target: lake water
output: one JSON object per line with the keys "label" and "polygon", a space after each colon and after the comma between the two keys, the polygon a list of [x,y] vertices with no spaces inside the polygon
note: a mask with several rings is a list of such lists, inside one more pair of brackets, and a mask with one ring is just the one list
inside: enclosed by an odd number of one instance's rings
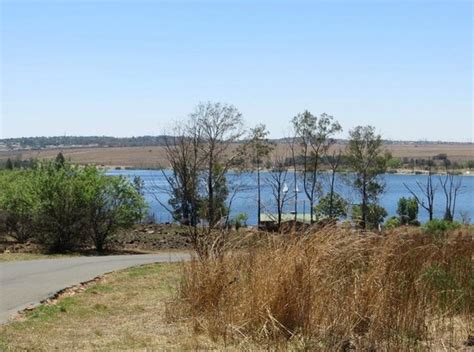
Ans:
{"label": "lake water", "polygon": [[[145,197],[149,205],[149,213],[154,216],[156,222],[172,222],[172,217],[162,204],[167,205],[169,197],[166,191],[167,187],[167,182],[161,170],[109,170],[108,175],[123,175],[129,177],[139,176],[145,183]],[[421,194],[416,185],[417,181],[425,184],[427,175],[412,175],[386,174],[380,177],[385,183],[385,192],[380,199],[380,204],[387,210],[389,217],[395,215],[399,198],[411,196],[404,184]],[[239,184],[242,189],[234,198],[231,209],[231,216],[245,212],[248,216],[248,225],[255,225],[257,221],[256,205],[256,174],[248,173],[237,175],[229,172],[227,179],[230,184]],[[474,218],[474,177],[465,175],[462,179],[463,188],[458,197],[455,213],[455,218],[460,221],[462,212],[467,213],[472,222]],[[275,213],[274,201],[268,181],[268,174],[262,171],[261,176],[262,192],[262,212],[269,213]],[[347,176],[338,175],[337,180],[336,191],[344,197],[349,203],[358,203],[357,193],[348,185]],[[439,184],[438,176],[433,176],[434,183],[439,186],[435,198],[435,217],[443,218],[445,197]],[[301,191],[298,195],[298,212],[309,214],[309,203],[305,198],[302,185],[300,183],[297,188]],[[420,207],[419,212],[419,220],[423,222],[427,221],[428,215],[426,211]],[[290,200],[286,203],[285,212],[291,212],[294,208],[294,200]],[[295,191],[292,185],[293,174],[288,172],[288,185],[291,193]],[[323,187],[327,189],[328,174],[320,174],[323,181]]]}

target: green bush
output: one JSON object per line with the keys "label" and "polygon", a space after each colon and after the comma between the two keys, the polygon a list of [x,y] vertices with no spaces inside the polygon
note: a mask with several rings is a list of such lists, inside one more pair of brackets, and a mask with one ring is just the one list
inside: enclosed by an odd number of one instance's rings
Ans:
{"label": "green bush", "polygon": [[428,233],[435,235],[441,235],[448,231],[458,229],[462,226],[459,222],[453,221],[452,222],[444,220],[438,219],[433,219],[433,220],[426,222],[423,226],[423,230]]}
{"label": "green bush", "polygon": [[133,183],[121,176],[115,177],[108,177],[101,171],[94,167],[88,166],[83,171],[84,182],[83,187],[86,213],[85,218],[85,230],[98,252],[103,251],[108,238],[119,229],[125,229],[130,227],[135,223],[143,218],[145,212],[146,206],[144,199],[140,192],[140,189],[136,178]]}
{"label": "green bush", "polygon": [[[369,229],[378,229],[379,225],[383,223],[384,218],[388,215],[386,210],[382,207],[376,204],[370,204],[367,206],[368,212],[367,211],[366,228]],[[352,218],[358,225],[361,220],[362,215],[361,209],[361,205],[356,204],[352,208]]]}
{"label": "green bush", "polygon": [[237,230],[242,227],[247,227],[247,225],[248,215],[245,213],[238,213],[230,222],[230,226],[235,228]]}
{"label": "green bush", "polygon": [[409,224],[410,225],[414,225],[418,226],[419,222],[417,219],[419,210],[418,203],[415,198],[407,198],[403,197],[399,199],[398,204],[397,213],[399,216],[400,223],[405,225]]}
{"label": "green bush", "polygon": [[34,233],[35,223],[35,217],[38,210],[38,199],[35,194],[30,171],[24,171],[14,170],[0,173],[0,209],[7,233],[21,243],[25,243]]}
{"label": "green bush", "polygon": [[55,163],[44,163],[34,170],[34,181],[39,201],[39,209],[37,219],[38,232],[37,237],[40,242],[48,247],[53,252],[60,252],[71,249],[86,241],[85,230],[87,210],[84,190],[86,186],[83,170],[79,167],[68,164],[60,167]]}
{"label": "green bush", "polygon": [[23,242],[32,237],[53,252],[60,252],[86,244],[93,244],[98,251],[102,251],[108,238],[119,229],[127,228],[142,218],[146,207],[144,199],[137,185],[124,177],[108,177],[94,166],[82,167],[75,166],[57,159],[61,161],[46,162],[39,164],[32,170],[11,170],[0,173],[0,215],[5,221],[8,232],[19,241]]}
{"label": "green bush", "polygon": [[398,217],[392,216],[394,217],[389,218],[385,223],[384,227],[387,229],[392,229],[400,226],[401,224],[400,220]]}
{"label": "green bush", "polygon": [[332,202],[331,201],[331,194],[329,193],[320,199],[319,204],[315,206],[315,214],[318,219],[327,218],[338,219],[347,216],[347,209],[348,205],[345,199],[337,193],[333,193]]}

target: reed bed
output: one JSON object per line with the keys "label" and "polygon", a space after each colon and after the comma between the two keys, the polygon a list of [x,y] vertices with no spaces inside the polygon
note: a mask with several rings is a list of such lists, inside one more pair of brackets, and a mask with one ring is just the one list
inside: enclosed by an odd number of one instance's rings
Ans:
{"label": "reed bed", "polygon": [[262,237],[248,248],[227,251],[220,256],[194,260],[183,265],[181,282],[170,311],[173,318],[190,320],[196,333],[205,334],[226,344],[256,344],[264,349],[283,350],[349,351],[354,350],[445,350],[461,348],[473,331],[474,293],[473,236],[472,228],[465,228],[436,237],[415,228],[401,228],[383,234],[359,233],[349,229],[327,227],[288,237],[268,236]]}

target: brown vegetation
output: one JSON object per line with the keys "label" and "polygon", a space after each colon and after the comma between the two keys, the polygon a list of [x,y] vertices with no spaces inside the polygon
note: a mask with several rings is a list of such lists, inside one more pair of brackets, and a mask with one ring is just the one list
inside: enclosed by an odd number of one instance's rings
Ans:
{"label": "brown vegetation", "polygon": [[268,348],[312,350],[402,350],[415,349],[424,350],[461,348],[473,329],[474,297],[474,277],[472,229],[456,230],[442,238],[427,234],[416,228],[400,228],[384,235],[356,233],[350,230],[328,227],[317,232],[288,239],[273,237],[254,245],[247,251],[230,251],[220,257],[192,261],[184,266],[182,280],[174,307],[175,318],[191,318],[195,329],[227,344],[242,341],[257,342]]}
{"label": "brown vegetation", "polygon": [[[87,148],[66,148],[62,150],[65,157],[74,163],[83,164],[87,164],[91,163],[96,165],[130,167],[135,168],[142,168],[169,167],[165,157],[164,147],[160,146],[149,146],[144,147],[119,147],[101,148],[97,147]],[[427,159],[439,154],[445,153],[451,161],[461,161],[474,160],[474,149],[472,144],[418,144],[394,144],[386,145],[386,148],[392,153],[393,157],[400,158],[404,158]],[[57,155],[60,149],[48,149],[46,150],[32,150],[24,151],[0,152],[0,159],[13,158],[18,157],[23,160],[33,158],[53,160]],[[278,143],[276,151],[280,153],[287,153],[288,146]],[[337,145],[333,149],[344,147],[345,146]]]}

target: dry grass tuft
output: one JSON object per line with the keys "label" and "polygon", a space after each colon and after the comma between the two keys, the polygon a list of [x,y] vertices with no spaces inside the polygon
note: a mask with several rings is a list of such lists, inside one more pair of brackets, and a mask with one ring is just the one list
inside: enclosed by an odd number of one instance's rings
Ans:
{"label": "dry grass tuft", "polygon": [[464,342],[473,331],[474,293],[473,234],[471,229],[458,230],[439,239],[416,229],[402,228],[383,235],[354,233],[350,230],[329,227],[291,239],[272,237],[257,243],[248,250],[229,251],[222,257],[191,261],[183,266],[183,276],[171,314],[173,318],[192,319],[195,331],[207,333],[211,338],[228,343],[257,342],[270,348],[300,350],[389,350],[462,348]]}

